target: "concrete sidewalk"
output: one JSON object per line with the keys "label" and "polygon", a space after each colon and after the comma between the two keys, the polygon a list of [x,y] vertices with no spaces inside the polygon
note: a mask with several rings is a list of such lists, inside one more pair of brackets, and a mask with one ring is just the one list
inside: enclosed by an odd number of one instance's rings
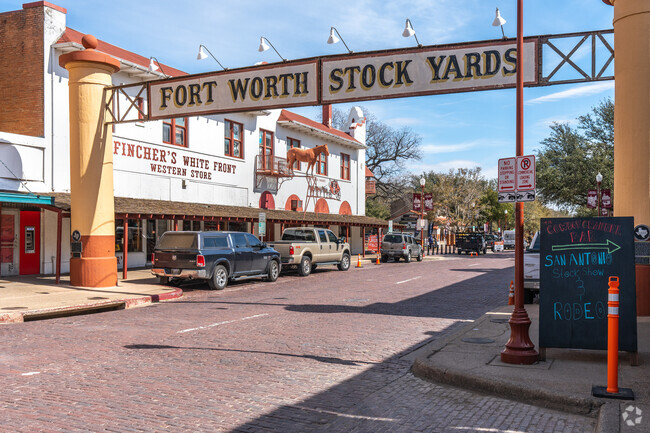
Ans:
{"label": "concrete sidewalk", "polygon": [[[595,398],[591,396],[592,385],[607,386],[607,351],[599,351],[568,349],[546,349],[546,360],[529,366],[505,364],[500,361],[500,354],[510,336],[508,320],[514,306],[505,306],[486,314],[454,334],[433,342],[421,348],[413,355],[414,361],[412,369],[417,376],[436,382],[455,386],[554,409],[598,417],[597,432],[650,432],[650,371],[646,363],[650,356],[650,317],[638,317],[638,328],[639,366],[630,366],[631,355],[622,351],[619,356],[619,388],[631,388],[635,395],[635,401],[627,401]],[[525,305],[532,323],[529,334],[538,351],[539,305]],[[637,407],[642,413],[640,424],[629,425],[638,419]]]}
{"label": "concrete sidewalk", "polygon": [[12,323],[116,309],[131,308],[157,302],[182,297],[182,289],[160,285],[148,269],[128,271],[128,280],[118,280],[118,285],[114,287],[100,288],[72,287],[69,283],[69,275],[62,275],[60,284],[56,285],[54,276],[34,276],[0,277],[0,323]]}

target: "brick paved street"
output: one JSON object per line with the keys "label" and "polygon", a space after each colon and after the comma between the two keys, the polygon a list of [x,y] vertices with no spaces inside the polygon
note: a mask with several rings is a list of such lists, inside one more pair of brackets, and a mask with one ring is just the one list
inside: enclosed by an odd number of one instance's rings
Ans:
{"label": "brick paved street", "polygon": [[510,432],[593,432],[595,419],[562,413],[422,381],[410,374],[410,352],[507,302],[507,284],[513,277],[513,253],[478,256],[444,256],[445,260],[375,265],[340,273],[329,266],[306,278],[287,274],[274,283],[254,281],[232,284],[223,292],[208,291],[207,286],[183,287],[187,294],[179,300],[136,309],[0,326],[0,381],[0,432],[157,432]]}

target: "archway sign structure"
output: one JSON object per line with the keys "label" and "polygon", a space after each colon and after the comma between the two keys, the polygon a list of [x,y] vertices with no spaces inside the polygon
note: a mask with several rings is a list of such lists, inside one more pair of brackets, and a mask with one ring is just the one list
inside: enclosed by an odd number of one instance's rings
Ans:
{"label": "archway sign structure", "polygon": [[[101,109],[102,97],[92,99],[91,103],[100,102],[95,106],[88,105],[88,99],[72,92],[76,83],[70,82],[71,110],[74,103],[80,110],[99,111],[105,122],[86,126],[88,134],[82,134],[83,146],[107,146],[91,141],[96,135],[106,139],[106,126],[110,124],[163,119],[192,115],[236,112],[427,95],[519,87],[610,80],[615,76],[605,74],[615,52],[605,37],[614,30],[540,36],[522,37],[520,16],[523,0],[518,0],[518,38],[410,48],[328,56],[181,77],[120,86],[102,85],[106,96]],[[636,9],[641,18],[626,18],[632,15],[625,12],[615,24],[616,32],[626,35],[626,41],[618,41],[644,60],[643,70],[634,70],[635,76],[647,76],[650,70],[639,36],[648,33],[650,9],[647,2],[615,0],[615,10]],[[645,195],[618,195],[616,206],[620,205],[644,223],[648,223],[648,197],[646,184]],[[521,339],[529,340],[527,326],[523,326],[520,334],[510,341],[506,349],[521,350],[525,356],[515,356],[505,362],[528,363],[536,361],[536,356],[527,356],[525,352],[537,353]],[[570,58],[589,38],[591,42],[591,70],[584,71]],[[94,211],[113,201],[112,188],[90,186],[84,195],[95,194]],[[116,70],[108,60],[88,58],[82,61],[89,70],[94,64],[98,72],[109,75]],[[545,75],[545,47],[560,55],[561,60],[551,73]],[[553,44],[554,39],[582,38],[570,52],[564,53]],[[640,142],[637,136],[634,141],[627,144],[630,154],[641,148],[647,157],[647,142]],[[648,114],[648,101],[635,102],[627,110]],[[576,78],[562,79],[558,71],[563,68],[572,68],[580,75]],[[72,218],[84,211],[74,205],[78,192],[72,189]],[[596,48],[598,44],[609,52],[605,62],[600,55],[597,63]],[[148,107],[146,111],[138,107],[134,93],[147,100]],[[628,105],[624,98],[616,98],[618,132],[620,107]],[[113,99],[123,95],[131,103],[113,105]],[[517,284],[516,300],[523,300],[523,284]],[[78,59],[61,57],[61,64],[74,63]],[[523,244],[518,237],[517,255],[523,255]],[[519,259],[515,274],[522,277],[523,270]],[[97,47],[84,44],[86,51],[70,54],[82,54]],[[621,197],[639,204],[620,204]],[[648,122],[637,122],[644,124],[646,141],[648,136]],[[523,207],[517,214],[518,220],[523,221]],[[78,127],[71,115],[71,131]],[[638,85],[640,80],[630,80],[628,86]],[[92,161],[99,168],[105,161]],[[110,151],[103,156],[110,162]],[[641,179],[648,179],[647,168]],[[632,24],[634,32],[624,30]],[[615,170],[615,185],[619,186],[617,175]],[[128,116],[135,111],[141,116]],[[639,212],[638,205],[647,208]],[[625,67],[626,61],[616,71]]]}

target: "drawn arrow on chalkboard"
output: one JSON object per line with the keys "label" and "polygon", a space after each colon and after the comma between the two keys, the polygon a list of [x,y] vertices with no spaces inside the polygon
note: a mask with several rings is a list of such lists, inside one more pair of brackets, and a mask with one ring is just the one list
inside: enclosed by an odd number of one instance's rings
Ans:
{"label": "drawn arrow on chalkboard", "polygon": [[608,250],[608,253],[611,254],[621,248],[620,246],[608,239],[606,243],[587,243],[579,244],[557,245],[552,245],[552,251],[576,250],[581,249],[604,249]]}

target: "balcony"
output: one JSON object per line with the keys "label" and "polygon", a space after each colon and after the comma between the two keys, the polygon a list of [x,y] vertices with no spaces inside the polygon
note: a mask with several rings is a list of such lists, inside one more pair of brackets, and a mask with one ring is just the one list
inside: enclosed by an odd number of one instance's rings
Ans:
{"label": "balcony", "polygon": [[278,157],[274,155],[256,155],[255,160],[256,174],[261,175],[279,177],[291,177],[293,173],[289,171],[286,158]]}
{"label": "balcony", "polygon": [[371,195],[376,194],[376,181],[374,180],[366,180],[366,188],[365,186],[366,191],[366,195]]}

